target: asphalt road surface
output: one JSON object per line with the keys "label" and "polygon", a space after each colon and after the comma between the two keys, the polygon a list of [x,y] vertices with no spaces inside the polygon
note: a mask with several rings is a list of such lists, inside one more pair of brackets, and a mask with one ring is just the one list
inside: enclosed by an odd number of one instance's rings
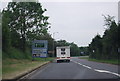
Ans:
{"label": "asphalt road surface", "polygon": [[46,65],[34,72],[30,74],[27,78],[28,79],[118,79],[120,76],[120,74],[118,74],[118,66],[116,65],[101,63],[96,62],[88,61],[84,59],[79,59],[76,57],[72,57],[71,60],[72,61],[68,63],[64,62],[60,63],[53,62]]}

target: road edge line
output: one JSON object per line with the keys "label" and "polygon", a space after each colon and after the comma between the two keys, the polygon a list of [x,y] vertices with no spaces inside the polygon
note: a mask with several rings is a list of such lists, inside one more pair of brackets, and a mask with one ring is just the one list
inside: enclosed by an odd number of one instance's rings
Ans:
{"label": "road edge line", "polygon": [[120,74],[113,72],[105,70],[101,70],[92,68],[86,65],[82,64],[78,62],[76,62],[72,60],[72,62],[73,62],[82,66],[95,71],[98,72],[107,73],[115,75],[119,77],[120,77]]}

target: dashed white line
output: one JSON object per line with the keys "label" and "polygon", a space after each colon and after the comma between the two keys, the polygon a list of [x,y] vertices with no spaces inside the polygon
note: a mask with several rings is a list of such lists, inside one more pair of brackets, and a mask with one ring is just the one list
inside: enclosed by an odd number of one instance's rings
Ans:
{"label": "dashed white line", "polygon": [[120,77],[120,74],[113,72],[104,70],[94,69],[93,68],[86,65],[84,65],[78,62],[71,60],[72,61],[75,63],[80,65],[89,69],[91,69],[98,72],[102,72],[112,74]]}
{"label": "dashed white line", "polygon": [[93,69],[90,67],[85,65],[81,65],[89,69]]}
{"label": "dashed white line", "polygon": [[98,72],[100,72],[109,73],[120,77],[120,74],[108,71],[104,70],[93,69]]}

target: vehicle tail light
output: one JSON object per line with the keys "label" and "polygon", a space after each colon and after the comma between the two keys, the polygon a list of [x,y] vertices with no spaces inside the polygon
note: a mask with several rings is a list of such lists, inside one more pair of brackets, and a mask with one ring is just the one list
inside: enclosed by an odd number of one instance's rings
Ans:
{"label": "vehicle tail light", "polygon": [[71,57],[66,57],[69,58]]}
{"label": "vehicle tail light", "polygon": [[56,59],[60,59],[60,57],[56,57]]}

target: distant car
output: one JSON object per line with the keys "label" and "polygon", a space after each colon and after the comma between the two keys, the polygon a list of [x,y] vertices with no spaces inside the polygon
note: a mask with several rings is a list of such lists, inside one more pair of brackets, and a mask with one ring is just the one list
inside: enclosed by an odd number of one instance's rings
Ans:
{"label": "distant car", "polygon": [[58,62],[67,61],[65,62],[70,62],[70,46],[62,46],[60,47],[56,47],[56,55],[57,53],[56,58],[57,63]]}

